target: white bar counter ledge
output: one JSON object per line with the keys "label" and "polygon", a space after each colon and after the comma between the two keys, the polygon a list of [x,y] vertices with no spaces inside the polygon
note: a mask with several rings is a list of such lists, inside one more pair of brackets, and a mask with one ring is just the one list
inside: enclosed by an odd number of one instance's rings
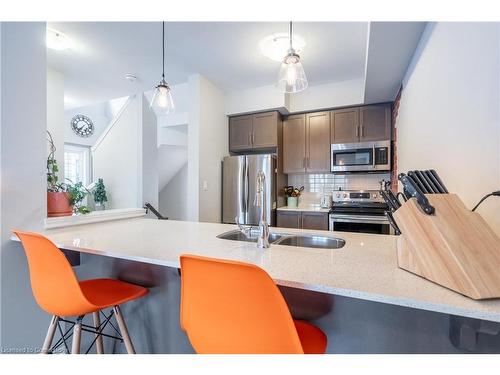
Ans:
{"label": "white bar counter ledge", "polygon": [[258,249],[255,243],[216,238],[219,234],[236,229],[234,225],[139,218],[133,218],[44,230],[42,234],[46,236],[62,249],[132,261],[178,268],[180,254],[192,254],[252,263],[266,270],[278,285],[377,302],[496,322],[500,322],[500,299],[476,301],[398,268],[396,252],[396,236],[304,230],[284,228],[271,228],[271,232],[278,233],[320,234],[345,239],[346,245],[339,249],[319,249],[271,244],[270,249]]}

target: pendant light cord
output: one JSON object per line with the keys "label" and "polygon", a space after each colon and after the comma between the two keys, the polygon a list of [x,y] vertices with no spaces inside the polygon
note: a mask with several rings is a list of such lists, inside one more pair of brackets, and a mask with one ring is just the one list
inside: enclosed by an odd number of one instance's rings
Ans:
{"label": "pendant light cord", "polygon": [[293,49],[292,44],[292,34],[293,30],[292,25],[292,21],[290,21],[289,29],[290,39],[290,50],[292,50]]}
{"label": "pendant light cord", "polygon": [[165,35],[165,23],[163,20],[162,25],[162,77],[164,81],[165,75]]}

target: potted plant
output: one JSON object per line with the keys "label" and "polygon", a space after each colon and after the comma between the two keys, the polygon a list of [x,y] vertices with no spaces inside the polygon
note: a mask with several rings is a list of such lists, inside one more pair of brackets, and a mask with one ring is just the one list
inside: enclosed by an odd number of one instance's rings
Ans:
{"label": "potted plant", "polygon": [[298,203],[298,199],[304,189],[304,185],[300,188],[295,188],[292,186],[286,186],[284,189],[285,194],[287,197],[287,206],[290,207],[297,207]]}
{"label": "potted plant", "polygon": [[105,186],[102,178],[99,178],[94,189],[93,196],[94,196],[94,200],[96,204],[96,210],[104,210],[105,208],[105,203],[108,201]]}
{"label": "potted plant", "polygon": [[86,206],[82,205],[82,202],[88,192],[81,182],[75,184],[68,179],[69,183],[59,183],[58,173],[59,169],[55,156],[56,148],[51,133],[47,131],[50,150],[47,160],[47,216],[52,217],[71,216],[74,212],[84,214],[91,212]]}
{"label": "potted plant", "polygon": [[82,204],[83,200],[90,192],[85,188],[81,182],[74,183],[68,179],[67,180],[71,182],[65,185],[65,189],[68,194],[69,199],[69,203],[73,210],[77,214],[86,214],[91,212],[88,207]]}
{"label": "potted plant", "polygon": [[56,148],[51,133],[47,131],[48,136],[47,140],[49,143],[50,151],[47,160],[47,216],[52,217],[69,216],[73,214],[73,209],[70,204],[69,194],[66,191],[64,183],[58,183],[58,176],[59,168],[55,156]]}

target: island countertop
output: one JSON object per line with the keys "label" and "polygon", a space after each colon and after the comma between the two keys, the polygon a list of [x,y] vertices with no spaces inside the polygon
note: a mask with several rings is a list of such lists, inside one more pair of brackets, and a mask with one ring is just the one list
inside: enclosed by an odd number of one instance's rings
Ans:
{"label": "island countertop", "polygon": [[318,234],[343,238],[347,244],[341,249],[319,249],[278,245],[273,245],[268,249],[258,249],[255,243],[220,239],[216,235],[237,228],[234,225],[139,218],[113,221],[47,230],[40,232],[54,242],[58,247],[81,252],[172,267],[179,267],[179,256],[186,253],[211,257],[236,260],[255,264],[267,271],[274,280],[280,285],[396,305],[492,321],[500,322],[500,299],[481,301],[476,301],[447,289],[397,267],[396,236],[304,230],[284,228],[271,228],[271,232],[286,233]]}

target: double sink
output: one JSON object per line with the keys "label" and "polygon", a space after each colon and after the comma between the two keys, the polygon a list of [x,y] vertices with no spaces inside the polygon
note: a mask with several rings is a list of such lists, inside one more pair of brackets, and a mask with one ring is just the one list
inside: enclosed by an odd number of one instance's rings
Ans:
{"label": "double sink", "polygon": [[[269,233],[269,243],[273,244],[289,246],[305,247],[325,249],[337,249],[342,248],[345,244],[345,240],[339,238],[316,235],[301,235],[278,233]],[[252,229],[248,235],[245,234],[238,230],[234,230],[220,234],[217,238],[228,240],[251,242],[257,242],[259,234],[257,229]]]}

